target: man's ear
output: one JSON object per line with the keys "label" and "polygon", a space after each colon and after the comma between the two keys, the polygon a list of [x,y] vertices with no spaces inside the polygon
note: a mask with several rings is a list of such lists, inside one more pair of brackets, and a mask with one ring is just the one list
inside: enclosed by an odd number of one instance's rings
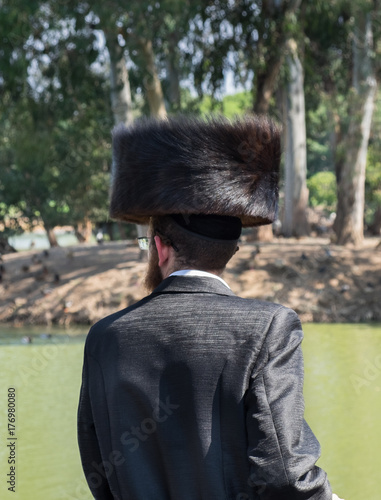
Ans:
{"label": "man's ear", "polygon": [[170,256],[171,248],[170,246],[163,243],[159,236],[155,235],[157,236],[154,236],[154,240],[156,245],[157,250],[159,259],[158,263],[160,267],[168,263],[168,260]]}

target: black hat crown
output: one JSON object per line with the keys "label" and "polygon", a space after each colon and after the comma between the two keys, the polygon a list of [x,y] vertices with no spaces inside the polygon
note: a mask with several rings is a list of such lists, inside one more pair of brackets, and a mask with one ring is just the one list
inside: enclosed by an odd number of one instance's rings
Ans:
{"label": "black hat crown", "polygon": [[280,158],[280,130],[269,117],[248,116],[231,122],[222,117],[204,119],[179,116],[163,120],[143,119],[129,127],[117,126],[113,134],[113,178],[110,209],[110,217],[140,224],[146,224],[151,216],[175,214],[212,214],[239,217],[243,226],[254,226],[271,223],[276,218],[278,199],[278,181]]}

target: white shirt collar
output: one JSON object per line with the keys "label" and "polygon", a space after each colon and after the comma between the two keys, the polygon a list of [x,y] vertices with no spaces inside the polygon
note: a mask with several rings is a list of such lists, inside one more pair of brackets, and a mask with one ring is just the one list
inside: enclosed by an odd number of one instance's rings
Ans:
{"label": "white shirt collar", "polygon": [[182,270],[176,271],[170,274],[170,276],[192,276],[211,277],[217,279],[230,289],[229,285],[220,277],[214,274],[205,271],[190,269],[186,270]]}

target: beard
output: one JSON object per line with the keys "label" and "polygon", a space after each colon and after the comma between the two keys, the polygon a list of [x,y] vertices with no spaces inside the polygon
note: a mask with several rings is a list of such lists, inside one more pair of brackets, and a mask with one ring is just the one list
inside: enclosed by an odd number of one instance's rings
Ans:
{"label": "beard", "polygon": [[159,265],[159,259],[157,250],[154,244],[150,248],[149,255],[148,266],[146,274],[144,278],[143,284],[147,291],[151,292],[163,281],[163,277]]}

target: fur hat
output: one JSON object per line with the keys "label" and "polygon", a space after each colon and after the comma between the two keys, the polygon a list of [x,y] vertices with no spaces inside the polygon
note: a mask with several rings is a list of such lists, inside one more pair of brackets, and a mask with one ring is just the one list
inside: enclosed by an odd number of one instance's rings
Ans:
{"label": "fur hat", "polygon": [[147,224],[150,216],[174,214],[214,214],[240,217],[243,226],[254,226],[271,223],[277,215],[279,165],[280,161],[280,130],[268,117],[249,116],[232,122],[222,117],[204,119],[179,116],[159,121],[151,118],[142,120],[129,127],[118,125],[113,132],[113,176],[110,209],[110,217],[140,224]]}

